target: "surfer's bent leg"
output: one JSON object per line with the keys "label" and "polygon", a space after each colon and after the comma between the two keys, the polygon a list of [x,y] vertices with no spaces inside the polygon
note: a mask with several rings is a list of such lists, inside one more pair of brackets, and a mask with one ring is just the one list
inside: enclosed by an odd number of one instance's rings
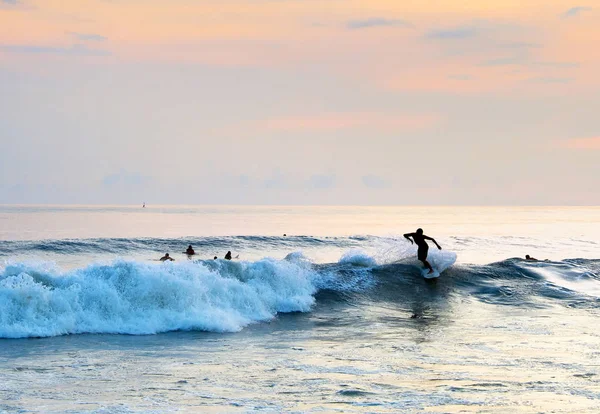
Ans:
{"label": "surfer's bent leg", "polygon": [[433,269],[432,267],[427,260],[424,260],[422,261],[425,266],[425,267],[429,269],[429,273],[433,273]]}

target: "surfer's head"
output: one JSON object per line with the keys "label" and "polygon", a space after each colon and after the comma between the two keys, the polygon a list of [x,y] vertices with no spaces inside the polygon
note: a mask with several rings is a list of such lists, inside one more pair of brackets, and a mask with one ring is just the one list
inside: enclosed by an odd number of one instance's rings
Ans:
{"label": "surfer's head", "polygon": [[416,233],[421,235],[422,233],[423,235],[423,230],[420,228],[419,227],[416,231]]}
{"label": "surfer's head", "polygon": [[526,255],[525,257],[528,261],[530,259],[530,255]]}

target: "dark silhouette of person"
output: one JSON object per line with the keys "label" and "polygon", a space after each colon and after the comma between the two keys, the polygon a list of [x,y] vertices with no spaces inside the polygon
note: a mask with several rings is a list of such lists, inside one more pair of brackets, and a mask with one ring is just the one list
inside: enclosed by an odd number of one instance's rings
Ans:
{"label": "dark silhouette of person", "polygon": [[539,260],[530,256],[531,255],[526,255],[525,258],[525,260],[530,261],[537,261]]}
{"label": "dark silhouette of person", "polygon": [[440,245],[434,239],[423,234],[423,230],[420,228],[414,233],[410,233],[404,234],[404,237],[409,240],[412,245],[413,241],[418,245],[418,250],[417,254],[418,260],[422,261],[426,268],[428,268],[430,274],[433,273],[433,268],[427,260],[428,252],[429,247],[426,240],[431,240],[440,250],[442,249]]}
{"label": "dark silhouette of person", "polygon": [[224,256],[225,260],[232,260],[232,256],[231,251],[228,251],[225,256],[225,258]]}
{"label": "dark silhouette of person", "polygon": [[214,256],[214,260],[217,260],[218,257],[216,256]]}
{"label": "dark silhouette of person", "polygon": [[175,260],[171,257],[170,257],[169,253],[165,253],[165,255],[158,260],[165,262],[163,261],[173,261]]}
{"label": "dark silhouette of person", "polygon": [[187,254],[189,256],[195,255],[195,252],[193,248],[192,249],[192,245],[189,245],[185,252],[185,254]]}

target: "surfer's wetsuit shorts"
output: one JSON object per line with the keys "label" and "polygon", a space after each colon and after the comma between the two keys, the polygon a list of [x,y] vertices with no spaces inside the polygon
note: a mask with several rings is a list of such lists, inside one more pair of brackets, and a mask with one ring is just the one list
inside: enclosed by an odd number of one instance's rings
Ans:
{"label": "surfer's wetsuit shorts", "polygon": [[426,245],[424,246],[419,246],[417,254],[418,260],[423,261],[427,259],[428,251],[428,246]]}

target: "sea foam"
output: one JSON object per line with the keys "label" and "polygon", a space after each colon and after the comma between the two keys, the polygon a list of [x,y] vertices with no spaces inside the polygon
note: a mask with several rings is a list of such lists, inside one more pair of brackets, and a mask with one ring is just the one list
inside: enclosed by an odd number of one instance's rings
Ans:
{"label": "sea foam", "polygon": [[308,263],[265,259],[255,262],[239,262],[220,260],[200,262],[164,263],[146,263],[120,260],[110,264],[94,264],[84,268],[62,273],[51,266],[24,264],[7,265],[0,275],[0,338],[41,337],[81,333],[151,334],[177,330],[200,330],[220,332],[236,332],[251,323],[270,320],[279,312],[307,312],[313,306],[316,289],[313,280],[317,275]]}

